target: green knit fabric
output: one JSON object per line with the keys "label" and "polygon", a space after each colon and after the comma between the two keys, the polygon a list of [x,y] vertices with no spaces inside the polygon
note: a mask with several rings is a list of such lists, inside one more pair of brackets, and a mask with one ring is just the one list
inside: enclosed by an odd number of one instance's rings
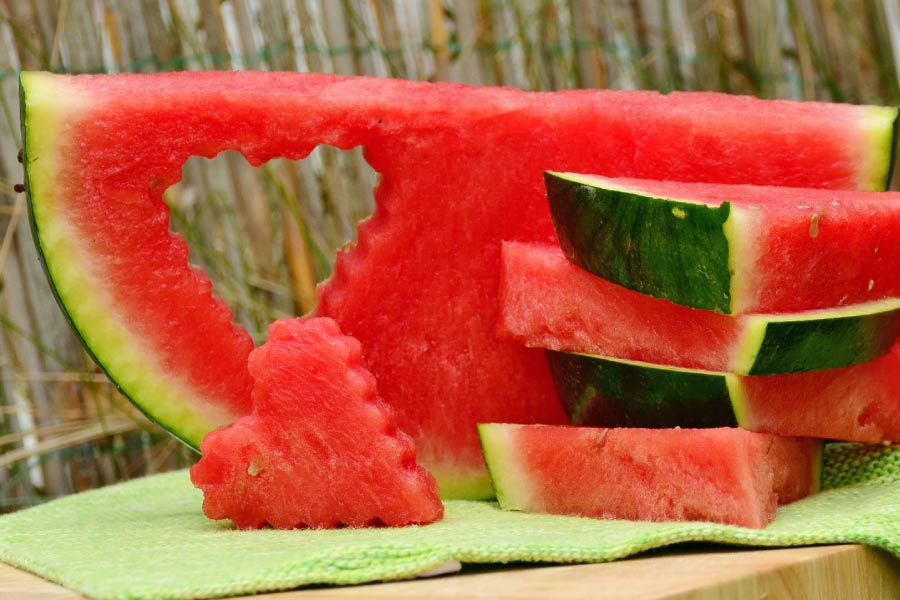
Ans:
{"label": "green knit fabric", "polygon": [[349,584],[413,576],[454,560],[464,563],[549,562],[588,562],[613,560],[649,549],[687,541],[702,541],[757,546],[783,546],[828,543],[856,542],[878,547],[900,557],[900,448],[865,448],[852,445],[834,445],[827,447],[823,477],[826,491],[779,510],[776,520],[761,531],[699,522],[659,523],[612,521],[500,511],[492,502],[447,501],[445,520],[430,526],[357,530],[236,531],[226,523],[209,521],[201,514],[201,493],[193,488],[185,471],[157,476],[65,498],[0,518],[0,559],[94,598],[204,598],[281,590],[314,583]]}

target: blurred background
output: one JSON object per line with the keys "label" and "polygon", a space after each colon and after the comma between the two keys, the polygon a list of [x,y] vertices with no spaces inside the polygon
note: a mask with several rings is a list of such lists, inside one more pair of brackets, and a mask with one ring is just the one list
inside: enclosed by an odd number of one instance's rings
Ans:
{"label": "blurred background", "polygon": [[[78,344],[51,295],[33,246],[24,195],[14,190],[24,177],[17,156],[20,139],[17,72],[38,69],[68,73],[232,69],[316,71],[511,86],[531,90],[575,88],[714,90],[765,97],[898,105],[898,65],[900,61],[900,0],[77,0],[0,0],[0,512],[11,511],[65,494],[191,464],[193,454],[146,422],[110,385]],[[314,284],[329,276],[334,249],[355,237],[355,224],[371,212],[375,175],[358,152],[321,147],[303,162],[276,160],[256,169],[232,153],[186,163],[183,181],[167,191],[172,227],[189,241],[192,262],[204,268],[238,319],[260,343],[267,324],[280,316],[305,313],[315,305]]]}

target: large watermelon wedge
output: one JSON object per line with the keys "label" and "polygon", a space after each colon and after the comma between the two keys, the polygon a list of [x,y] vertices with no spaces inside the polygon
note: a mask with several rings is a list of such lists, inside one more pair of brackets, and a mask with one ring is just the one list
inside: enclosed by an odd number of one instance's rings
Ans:
{"label": "large watermelon wedge", "polygon": [[181,177],[181,166],[191,154],[211,157],[226,149],[240,150],[253,165],[278,156],[301,159],[320,143],[345,148],[362,145],[368,162],[381,176],[374,217],[360,227],[358,248],[339,256],[332,279],[320,291],[319,315],[335,317],[344,332],[362,341],[366,362],[401,426],[415,438],[419,459],[437,476],[444,496],[484,497],[491,494],[474,424],[487,421],[563,422],[542,355],[494,336],[500,240],[553,240],[541,175],[545,169],[625,176],[848,188],[881,189],[888,176],[896,111],[881,108],[765,101],[708,94],[625,93],[590,91],[547,93],[322,75],[208,72],[154,75],[72,76],[26,73],[21,78],[27,183],[37,241],[60,303],[100,365],[145,412],[195,447],[205,432],[248,411],[247,337],[228,323],[229,312],[210,296],[207,280],[186,266],[184,243],[169,234],[162,192]]}
{"label": "large watermelon wedge", "polygon": [[686,306],[728,313],[773,313],[825,309],[900,296],[900,194],[644,180],[599,177],[576,174],[548,173],[545,179],[551,213],[564,253],[588,271],[628,288]]}

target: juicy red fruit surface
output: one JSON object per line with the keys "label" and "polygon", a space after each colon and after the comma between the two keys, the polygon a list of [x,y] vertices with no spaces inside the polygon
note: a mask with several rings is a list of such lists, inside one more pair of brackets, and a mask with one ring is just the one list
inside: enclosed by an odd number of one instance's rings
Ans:
{"label": "juicy red fruit surface", "polygon": [[532,244],[504,242],[502,250],[497,334],[530,347],[600,355],[680,367],[724,371],[729,369],[734,347],[739,340],[740,322],[729,315],[685,307],[621,287],[584,270],[566,258],[558,244]]}
{"label": "juicy red fruit surface", "polygon": [[[521,426],[510,431],[507,445],[520,462],[516,467],[529,482],[529,504],[521,508],[528,511],[585,516],[597,518],[662,521],[679,520],[710,521],[757,528],[764,526],[774,518],[777,505],[795,501],[816,491],[819,483],[812,477],[820,443],[816,440],[765,435],[732,428],[708,429],[649,429]],[[498,492],[503,507],[502,492]]]}
{"label": "juicy red fruit surface", "polygon": [[788,435],[826,437],[830,439],[867,443],[900,442],[900,341],[885,356],[869,362],[839,369],[771,376],[742,378],[742,390],[745,397],[746,427],[760,432],[776,432]]}
{"label": "juicy red fruit surface", "polygon": [[377,395],[375,378],[360,365],[361,347],[356,339],[342,335],[334,320],[324,318],[278,320],[270,326],[268,342],[251,353],[248,367],[253,380],[253,412],[230,426],[212,432],[203,439],[201,460],[191,469],[192,482],[204,492],[203,512],[211,519],[230,519],[239,528],[258,528],[268,524],[276,528],[329,528],[343,525],[357,527],[381,524],[392,526],[433,522],[444,514],[433,476],[417,465],[412,440],[397,428],[388,408]]}
{"label": "juicy red fruit surface", "polygon": [[[192,155],[212,156],[226,149],[240,150],[253,165],[280,156],[299,160],[321,143],[346,149],[361,144],[368,162],[381,176],[373,218],[360,226],[358,247],[339,256],[331,281],[322,286],[317,314],[336,318],[343,331],[362,341],[366,365],[378,379],[380,393],[393,406],[399,425],[415,439],[420,459],[445,483],[474,476],[487,483],[474,424],[492,421],[561,423],[565,421],[541,353],[494,335],[501,240],[553,241],[554,237],[542,184],[544,169],[688,180],[706,179],[843,188],[856,186],[855,156],[847,156],[848,138],[859,134],[857,108],[776,102],[709,95],[577,91],[536,95],[513,90],[320,75],[204,72],[147,76],[85,77],[70,79],[92,102],[60,152],[75,157],[60,176],[73,203],[72,216],[84,238],[104,241],[92,252],[98,268],[116,283],[111,291],[128,321],[139,324],[145,340],[171,363],[171,369],[214,385],[218,377],[206,375],[200,360],[188,362],[194,343],[214,350],[221,335],[197,331],[201,318],[158,311],[158,302],[180,306],[167,294],[150,300],[145,291],[172,269],[186,274],[186,267],[155,258],[173,242],[160,238],[137,258],[125,260],[119,249],[140,247],[128,237],[145,210],[160,228],[163,190],[180,179],[182,164]],[[223,351],[238,373],[247,349],[240,342]],[[247,407],[237,384],[235,405]],[[128,215],[119,221],[118,210],[126,205]],[[464,485],[455,492],[467,497]]]}

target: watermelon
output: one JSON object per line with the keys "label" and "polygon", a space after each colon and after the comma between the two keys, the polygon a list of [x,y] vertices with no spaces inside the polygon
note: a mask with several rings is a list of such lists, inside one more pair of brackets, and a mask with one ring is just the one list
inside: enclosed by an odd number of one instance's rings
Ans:
{"label": "watermelon", "polygon": [[551,213],[565,255],[590,272],[625,287],[686,306],[728,313],[778,313],[830,308],[900,296],[900,193],[844,192],[765,186],[740,186],[606,178],[575,174],[547,173],[546,184]]}
{"label": "watermelon", "polygon": [[230,519],[239,529],[259,528],[267,524],[277,528],[331,528],[339,526],[362,527],[378,524],[393,526],[434,522],[444,514],[434,477],[417,465],[412,440],[398,429],[387,405],[377,396],[375,378],[361,364],[361,344],[354,338],[342,335],[335,321],[325,318],[279,320],[270,325],[268,340],[249,355],[249,372],[254,381],[252,413],[223,428],[209,433],[202,441],[202,457],[190,470],[192,482],[204,492],[203,512],[211,519]]}
{"label": "watermelon", "polygon": [[819,490],[822,442],[808,439],[780,437],[727,428],[699,430],[683,429],[662,429],[658,430],[498,424],[480,424],[478,429],[498,502],[503,509],[613,519],[662,521],[681,520],[709,521],[761,529],[774,518],[777,505],[792,502]]}
{"label": "watermelon", "polygon": [[731,316],[707,310],[690,308],[627,289],[587,272],[567,260],[558,246],[507,242],[503,243],[498,328],[500,335],[532,347],[600,355],[672,366],[745,374],[763,375],[838,368],[865,362],[885,355],[900,337],[900,300],[890,299],[832,309],[773,315],[758,314]]}
{"label": "watermelon", "polygon": [[542,354],[495,335],[501,239],[551,241],[554,236],[541,178],[545,168],[607,175],[857,189],[882,189],[890,170],[894,111],[879,108],[773,101],[709,94],[585,91],[550,93],[314,74],[227,72],[184,73],[75,76],[23,73],[21,81],[26,179],[36,240],[58,300],[100,366],[140,408],[195,447],[204,433],[249,412],[251,381],[244,365],[251,348],[245,333],[230,323],[228,309],[209,294],[209,281],[187,265],[185,245],[168,231],[163,191],[180,179],[182,164],[192,155],[211,157],[226,149],[238,150],[255,166],[275,157],[301,159],[320,143],[345,149],[362,145],[367,161],[381,176],[374,215],[359,227],[357,247],[338,256],[332,278],[320,288],[317,315],[333,317],[345,333],[359,338],[364,348],[363,364],[377,377],[380,393],[393,408],[399,426],[413,436],[421,462],[435,474],[446,497],[486,497],[492,494],[474,424],[489,421],[564,423]]}
{"label": "watermelon", "polygon": [[582,425],[657,428],[739,426],[749,430],[787,436],[803,436],[864,443],[900,443],[900,346],[899,342],[890,353],[881,359],[847,368],[770,376],[746,376],[688,369],[596,356],[548,351],[547,357],[559,396],[573,424]]}
{"label": "watermelon", "polygon": [[847,368],[769,377],[754,377],[740,378],[740,394],[743,399],[740,420],[743,427],[762,432],[788,432],[792,435],[828,437],[835,439],[874,443],[900,443],[900,342],[886,356],[877,360]]}

